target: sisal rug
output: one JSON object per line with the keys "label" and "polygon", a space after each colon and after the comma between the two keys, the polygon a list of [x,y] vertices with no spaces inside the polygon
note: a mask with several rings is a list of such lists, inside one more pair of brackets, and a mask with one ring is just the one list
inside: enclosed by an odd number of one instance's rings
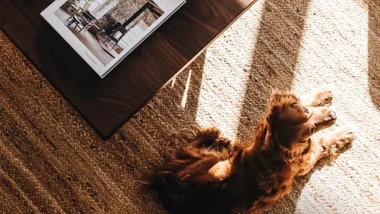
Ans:
{"label": "sisal rug", "polygon": [[153,171],[159,167],[168,151],[186,142],[168,140],[168,134],[187,128],[211,126],[219,126],[229,138],[240,140],[253,139],[252,129],[263,114],[272,88],[291,89],[301,96],[306,95],[325,84],[334,87],[334,98],[332,106],[337,110],[338,120],[335,126],[320,134],[325,134],[344,126],[355,130],[357,138],[352,145],[336,159],[324,161],[310,175],[297,179],[291,193],[269,209],[266,213],[380,213],[380,0],[260,0],[210,46],[207,50],[128,122],[109,141],[102,141],[78,114],[5,36],[0,32],[0,213],[165,213],[152,192],[141,192],[141,174]]}

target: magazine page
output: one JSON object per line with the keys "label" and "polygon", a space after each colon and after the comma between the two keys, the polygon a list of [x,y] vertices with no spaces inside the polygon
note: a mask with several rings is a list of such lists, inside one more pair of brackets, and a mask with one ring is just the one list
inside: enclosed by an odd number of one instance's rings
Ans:
{"label": "magazine page", "polygon": [[41,14],[46,20],[72,47],[93,69],[102,78],[157,28],[182,5],[185,3],[185,0],[56,0],[48,7]]}

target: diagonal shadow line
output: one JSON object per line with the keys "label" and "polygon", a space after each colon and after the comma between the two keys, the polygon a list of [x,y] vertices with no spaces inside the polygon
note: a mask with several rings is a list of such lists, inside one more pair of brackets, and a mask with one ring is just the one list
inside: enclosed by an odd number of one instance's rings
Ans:
{"label": "diagonal shadow line", "polygon": [[[249,77],[246,86],[245,96],[241,111],[238,130],[236,138],[244,140],[245,136],[250,136],[250,131],[246,128],[253,127],[257,123],[259,118],[250,118],[254,115],[260,115],[266,110],[265,106],[273,88],[285,89],[290,89],[292,84],[299,54],[301,46],[302,35],[304,30],[310,0],[304,1],[270,0],[265,0],[258,33],[256,41],[255,48],[251,63],[252,68],[249,73]],[[281,206],[285,204],[287,207],[271,207],[275,209],[291,213],[295,213],[296,203],[301,191],[292,194],[291,198],[287,197],[281,200],[286,200],[286,203],[279,203],[274,206]],[[296,183],[294,188],[298,189],[302,189],[307,181]]]}
{"label": "diagonal shadow line", "polygon": [[377,108],[380,109],[380,1],[376,0],[367,0],[368,12],[368,78],[369,90],[372,101]]}
{"label": "diagonal shadow line", "polygon": [[249,77],[246,83],[246,90],[243,104],[241,109],[239,125],[237,135],[237,139],[242,139],[246,136],[249,136],[251,131],[246,127],[254,127],[257,123],[259,118],[252,118],[252,115],[261,115],[265,110],[265,106],[272,90],[272,88],[287,89],[291,87],[293,79],[301,42],[307,12],[310,0],[304,1],[270,0],[265,0],[258,33],[256,40],[255,49],[251,63],[252,68],[249,73]]}

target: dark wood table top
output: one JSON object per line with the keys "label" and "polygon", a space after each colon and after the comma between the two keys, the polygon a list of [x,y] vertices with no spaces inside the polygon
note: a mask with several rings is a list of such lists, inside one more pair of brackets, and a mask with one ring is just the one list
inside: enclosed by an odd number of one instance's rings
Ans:
{"label": "dark wood table top", "polygon": [[190,0],[146,40],[102,80],[83,60],[54,30],[39,14],[55,0],[0,0],[0,28],[31,61],[37,68],[73,106],[100,136],[104,139],[108,138],[151,99],[161,87],[165,86],[173,77],[188,65],[219,35],[257,0]]}

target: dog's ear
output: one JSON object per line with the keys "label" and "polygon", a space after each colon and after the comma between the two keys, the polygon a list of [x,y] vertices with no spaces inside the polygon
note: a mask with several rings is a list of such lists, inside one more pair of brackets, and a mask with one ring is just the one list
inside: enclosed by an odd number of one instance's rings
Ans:
{"label": "dog's ear", "polygon": [[269,108],[268,113],[266,117],[266,119],[267,123],[271,126],[274,125],[275,121],[277,120],[278,116],[279,113],[281,108],[277,105],[273,105],[273,103]]}
{"label": "dog's ear", "polygon": [[287,151],[283,151],[281,154],[282,157],[285,162],[288,163],[294,162],[295,158],[296,159],[293,153],[294,152],[289,151],[291,150],[285,150]]}
{"label": "dog's ear", "polygon": [[255,133],[256,141],[257,142],[261,142],[265,140],[266,134],[268,130],[269,126],[268,123],[267,118],[262,118],[259,122],[259,124],[257,128]]}
{"label": "dog's ear", "polygon": [[253,145],[256,147],[256,151],[262,150],[268,148],[269,142],[270,144],[271,132],[271,128],[269,123],[268,122],[268,117],[263,117],[260,121],[255,133],[256,143]]}

